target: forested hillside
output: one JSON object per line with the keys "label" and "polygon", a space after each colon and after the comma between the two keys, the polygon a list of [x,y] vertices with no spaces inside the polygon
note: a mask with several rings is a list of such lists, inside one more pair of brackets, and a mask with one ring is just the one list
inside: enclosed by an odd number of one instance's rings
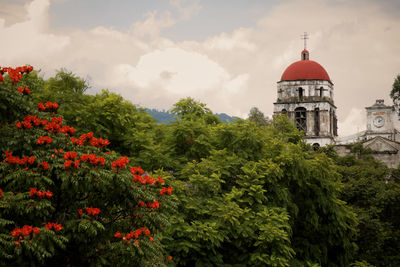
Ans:
{"label": "forested hillside", "polygon": [[[176,116],[172,113],[168,111],[163,110],[151,109],[145,108],[146,112],[152,116],[153,118],[157,123],[170,124],[174,121]],[[228,123],[233,121],[238,118],[230,116],[224,113],[219,113],[221,114],[216,113],[218,114],[214,114],[219,118],[221,122]]]}
{"label": "forested hillside", "polygon": [[269,121],[255,108],[247,120],[238,119],[226,124],[205,105],[191,98],[182,99],[173,106],[170,114],[177,118],[167,124],[159,124],[145,111],[107,89],[95,95],[86,94],[87,82],[64,69],[46,81],[29,67],[0,69],[0,148],[2,152],[0,167],[0,254],[5,266],[26,264],[72,266],[231,266],[400,266],[398,252],[400,245],[400,169],[390,169],[376,161],[362,147],[354,145],[354,156],[338,157],[330,146],[315,151],[303,141],[303,134],[284,116]]}

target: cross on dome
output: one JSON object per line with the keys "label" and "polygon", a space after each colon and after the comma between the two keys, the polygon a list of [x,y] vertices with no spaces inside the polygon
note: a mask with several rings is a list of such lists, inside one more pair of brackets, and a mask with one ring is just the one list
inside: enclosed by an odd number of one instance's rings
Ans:
{"label": "cross on dome", "polygon": [[304,41],[304,50],[308,49],[306,47],[306,40],[310,38],[308,38],[308,33],[306,32],[305,31],[303,35],[301,35],[301,39],[305,40]]}

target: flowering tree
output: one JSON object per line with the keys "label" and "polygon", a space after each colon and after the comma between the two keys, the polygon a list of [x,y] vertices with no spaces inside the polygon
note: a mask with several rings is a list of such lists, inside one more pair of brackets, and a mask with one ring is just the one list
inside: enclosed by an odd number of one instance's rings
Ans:
{"label": "flowering tree", "polygon": [[107,150],[110,141],[95,136],[91,132],[77,135],[74,128],[66,125],[62,117],[57,115],[59,104],[51,102],[34,104],[30,98],[31,90],[24,81],[34,69],[30,66],[15,68],[0,68],[0,140],[0,148],[3,152],[0,164],[0,256],[6,264],[49,264],[62,263],[73,266],[86,264],[99,265],[109,265],[114,264],[152,266],[163,265],[169,262],[170,257],[164,255],[157,233],[160,227],[168,225],[167,217],[170,209],[168,197],[173,191],[161,177],[154,178],[139,167],[132,164],[132,160]]}

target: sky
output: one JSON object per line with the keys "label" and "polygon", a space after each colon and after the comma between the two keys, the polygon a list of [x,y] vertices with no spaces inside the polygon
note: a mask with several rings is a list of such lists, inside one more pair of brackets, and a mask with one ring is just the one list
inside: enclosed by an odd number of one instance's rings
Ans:
{"label": "sky", "polygon": [[277,96],[277,83],[287,66],[299,60],[303,45],[300,35],[306,32],[310,35],[306,46],[310,53],[310,59],[318,62],[325,68],[334,84],[334,101],[337,108],[339,135],[344,136],[366,129],[366,107],[374,104],[376,99],[384,99],[387,106],[392,104],[389,95],[394,79],[400,72],[400,0],[349,0],[232,0],[228,1],[200,0],[0,0],[0,66],[34,65],[46,79],[63,67],[88,80],[91,87],[89,92],[93,94],[105,89],[118,93],[135,104],[144,107],[168,110],[182,98],[190,96],[206,104],[214,112],[246,118],[252,107],[257,107],[265,114],[271,116]]}

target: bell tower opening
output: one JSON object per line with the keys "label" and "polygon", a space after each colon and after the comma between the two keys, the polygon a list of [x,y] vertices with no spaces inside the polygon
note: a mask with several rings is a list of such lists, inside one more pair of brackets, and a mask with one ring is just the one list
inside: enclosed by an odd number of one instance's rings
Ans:
{"label": "bell tower opening", "polygon": [[303,97],[303,92],[304,92],[303,88],[299,87],[298,90],[298,95],[301,100]]}
{"label": "bell tower opening", "polygon": [[297,129],[300,130],[307,132],[306,109],[303,107],[299,107],[295,109],[295,120]]}

